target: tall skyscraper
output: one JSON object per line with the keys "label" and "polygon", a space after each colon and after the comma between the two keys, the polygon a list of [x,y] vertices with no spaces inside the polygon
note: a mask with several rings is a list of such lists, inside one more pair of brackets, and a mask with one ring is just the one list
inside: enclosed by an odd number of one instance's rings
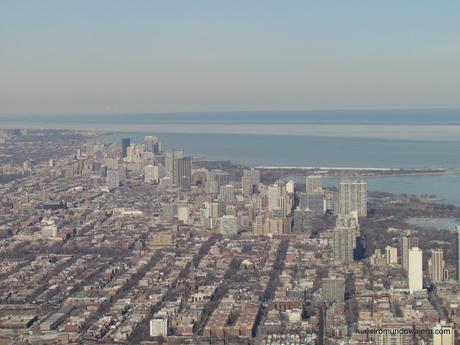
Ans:
{"label": "tall skyscraper", "polygon": [[353,261],[353,250],[356,244],[356,236],[355,238],[356,231],[352,228],[337,228],[333,230],[333,251],[335,259],[342,262],[349,262]]}
{"label": "tall skyscraper", "polygon": [[173,183],[177,186],[182,189],[189,189],[191,182],[191,176],[192,162],[190,157],[179,158],[174,160],[174,172]]}
{"label": "tall skyscraper", "polygon": [[362,217],[367,216],[367,183],[363,181],[341,181],[339,184],[339,201],[338,214],[343,215],[348,214],[354,211],[358,211],[358,216]]}
{"label": "tall skyscraper", "polygon": [[407,235],[402,237],[401,240],[401,264],[403,269],[407,271],[409,266],[409,250],[414,247],[418,247],[418,237],[409,234]]}
{"label": "tall skyscraper", "polygon": [[428,265],[428,269],[430,274],[431,280],[433,283],[437,283],[442,281],[444,280],[445,268],[445,263],[443,257],[443,250],[441,249],[435,249],[431,251],[431,257],[429,260]]}
{"label": "tall skyscraper", "polygon": [[322,177],[319,175],[310,175],[306,177],[306,192],[309,193],[322,193],[323,191],[322,181]]}
{"label": "tall skyscraper", "polygon": [[127,152],[129,145],[130,147],[131,142],[130,138],[122,138],[122,157],[125,158],[127,157]]}
{"label": "tall skyscraper", "polygon": [[414,247],[409,250],[409,261],[408,282],[410,291],[418,291],[423,289],[423,260],[422,251],[419,247]]}

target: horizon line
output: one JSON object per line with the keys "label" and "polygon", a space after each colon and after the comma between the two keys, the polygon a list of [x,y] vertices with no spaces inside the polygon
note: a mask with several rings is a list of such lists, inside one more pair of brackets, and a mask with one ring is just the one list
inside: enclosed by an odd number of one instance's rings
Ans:
{"label": "horizon line", "polygon": [[266,113],[287,112],[291,113],[312,112],[331,112],[354,111],[414,111],[437,110],[447,110],[460,111],[460,106],[454,107],[447,106],[445,107],[400,107],[378,108],[369,108],[365,107],[361,108],[350,107],[338,108],[322,108],[300,109],[259,110],[210,110],[198,111],[194,110],[190,111],[105,111],[83,112],[56,111],[48,112],[0,112],[0,116],[10,115],[25,116],[54,115],[62,115],[66,116],[79,115],[150,115],[199,114],[232,114],[251,113],[255,114],[260,113]]}

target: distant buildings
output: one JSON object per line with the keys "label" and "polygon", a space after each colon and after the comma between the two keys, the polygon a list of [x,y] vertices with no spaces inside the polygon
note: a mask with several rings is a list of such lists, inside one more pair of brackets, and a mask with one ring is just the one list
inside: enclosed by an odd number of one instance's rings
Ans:
{"label": "distant buildings", "polygon": [[354,211],[357,211],[359,217],[363,217],[367,216],[367,183],[363,181],[340,181],[339,184],[339,199],[338,214],[343,215],[348,214]]}
{"label": "distant buildings", "polygon": [[423,266],[422,251],[419,247],[414,247],[409,250],[409,254],[408,256],[409,262],[408,279],[409,289],[411,292],[416,291],[423,290]]}

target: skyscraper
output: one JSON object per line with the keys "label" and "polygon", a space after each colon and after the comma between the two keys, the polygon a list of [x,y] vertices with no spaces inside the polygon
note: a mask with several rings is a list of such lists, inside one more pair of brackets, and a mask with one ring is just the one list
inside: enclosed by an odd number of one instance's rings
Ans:
{"label": "skyscraper", "polygon": [[431,258],[429,259],[428,266],[431,279],[432,283],[437,283],[442,281],[444,280],[445,264],[443,257],[443,250],[441,249],[435,249],[431,251]]}
{"label": "skyscraper", "polygon": [[419,247],[414,247],[409,250],[409,262],[408,281],[409,289],[412,293],[412,291],[418,291],[423,289],[423,262],[422,251]]}
{"label": "skyscraper", "polygon": [[179,158],[174,160],[174,172],[173,183],[177,186],[182,189],[189,189],[191,182],[191,175],[192,163],[190,157]]}
{"label": "skyscraper", "polygon": [[286,184],[286,192],[290,194],[293,194],[295,191],[295,182],[293,180],[289,180]]}
{"label": "skyscraper", "polygon": [[349,262],[353,261],[353,250],[355,246],[356,242],[356,236],[355,238],[356,231],[352,228],[337,228],[333,230],[333,251],[335,259],[342,262]]}
{"label": "skyscraper", "polygon": [[306,177],[306,192],[309,193],[321,193],[323,192],[322,181],[322,177],[319,175],[310,175]]}
{"label": "skyscraper", "polygon": [[339,201],[338,214],[343,215],[348,214],[354,211],[358,211],[358,216],[362,217],[367,216],[367,183],[363,181],[341,181],[339,184]]}
{"label": "skyscraper", "polygon": [[127,157],[127,150],[130,145],[131,141],[130,138],[122,138],[122,157],[125,158]]}

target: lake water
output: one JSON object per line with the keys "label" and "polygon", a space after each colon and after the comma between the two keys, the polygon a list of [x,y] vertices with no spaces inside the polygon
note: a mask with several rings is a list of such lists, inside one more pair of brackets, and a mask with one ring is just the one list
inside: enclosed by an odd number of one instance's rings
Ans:
{"label": "lake water", "polygon": [[72,115],[0,115],[0,128],[59,128],[99,130],[117,132],[106,136],[107,140],[119,141],[121,137],[127,136],[140,143],[145,135],[157,135],[165,146],[185,149],[187,154],[211,160],[230,160],[252,166],[266,165],[273,166],[315,166],[413,168],[452,168],[455,174],[368,178],[369,190],[414,194],[435,194],[445,202],[460,205],[460,159],[460,109],[429,110],[365,110],[292,112],[218,113],[136,114]]}

